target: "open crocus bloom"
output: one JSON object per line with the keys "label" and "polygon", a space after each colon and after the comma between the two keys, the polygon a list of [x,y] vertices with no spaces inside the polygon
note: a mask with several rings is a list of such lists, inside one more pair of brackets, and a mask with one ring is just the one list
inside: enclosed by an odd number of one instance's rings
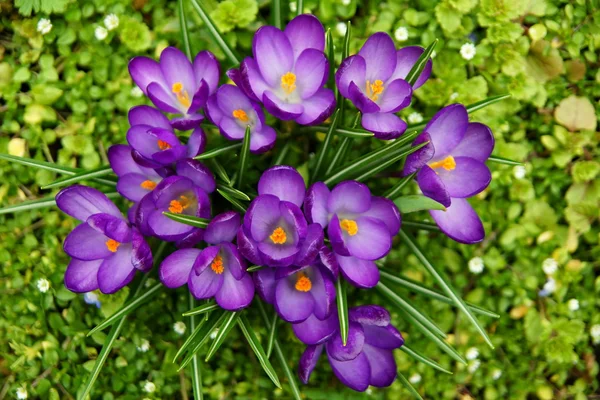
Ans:
{"label": "open crocus bloom", "polygon": [[181,214],[204,218],[210,218],[210,203],[207,193],[190,179],[182,176],[171,176],[166,178],[150,193],[141,200],[136,213],[136,224],[145,235],[152,235],[166,241],[177,241],[183,239],[198,229],[192,226],[177,222],[165,216],[162,212],[170,212],[176,214]]}
{"label": "open crocus bloom", "polygon": [[309,265],[314,260],[323,242],[323,228],[317,224],[308,225],[300,208],[303,202],[305,194],[305,184],[303,178],[294,168],[287,166],[275,166],[264,172],[258,183],[258,196],[253,200],[244,217],[244,222],[238,233],[238,246],[240,251],[246,259],[257,265],[263,265],[275,267],[286,267],[292,265]]}
{"label": "open crocus bloom", "polygon": [[195,249],[182,249],[175,252],[165,259],[160,266],[159,275],[161,280],[167,287],[175,288],[187,283],[190,291],[197,299],[206,299],[214,297],[219,306],[224,309],[234,311],[244,308],[250,304],[254,295],[254,285],[251,277],[246,271],[245,261],[238,252],[236,246],[231,243],[240,225],[240,215],[234,212],[226,212],[215,217],[209,224],[204,235],[204,240],[211,245],[203,250]]}
{"label": "open crocus bloom", "polygon": [[343,346],[339,332],[324,344],[308,346],[300,359],[299,368],[299,376],[302,382],[307,383],[324,347],[334,373],[343,384],[357,391],[365,391],[369,385],[377,387],[386,387],[392,384],[396,377],[396,365],[393,355],[393,350],[401,347],[404,343],[404,339],[400,333],[390,322],[389,312],[380,306],[372,305],[367,305],[349,309],[349,328],[347,345]]}
{"label": "open crocus bloom", "polygon": [[220,74],[220,68],[218,62],[212,53],[205,51],[199,52],[192,64],[181,51],[173,47],[168,47],[162,51],[159,63],[147,57],[134,57],[129,64],[129,72],[134,82],[149,98],[158,108],[165,112],[183,115],[171,121],[173,127],[180,130],[188,130],[198,126],[203,119],[202,115],[197,112],[204,107],[209,96],[217,90]]}
{"label": "open crocus bloom", "polygon": [[262,153],[272,148],[275,142],[276,134],[274,129],[265,124],[265,119],[263,111],[259,104],[249,99],[243,91],[243,90],[236,86],[226,84],[221,86],[214,95],[209,98],[207,106],[207,114],[212,122],[219,127],[221,134],[229,140],[244,140],[246,127],[250,126],[250,150],[254,153]]}
{"label": "open crocus bloom", "polygon": [[204,150],[206,139],[204,131],[199,127],[195,128],[188,141],[187,145],[183,145],[174,133],[169,121],[160,111],[148,106],[138,106],[131,109],[129,113],[130,128],[127,133],[127,140],[133,151],[134,160],[142,166],[152,168],[161,168],[188,157],[194,157]]}
{"label": "open crocus bloom", "polygon": [[62,211],[83,223],[77,226],[67,237],[64,244],[64,250],[72,259],[65,274],[65,285],[69,290],[82,293],[98,289],[107,294],[116,292],[130,282],[135,275],[136,270],[147,272],[152,266],[152,257],[151,250],[138,230],[130,226],[117,207],[102,193],[94,189],[79,185],[74,185],[60,191],[56,197],[56,203]]}
{"label": "open crocus bloom", "polygon": [[407,75],[424,50],[419,47],[414,46],[396,50],[393,41],[387,33],[379,32],[372,35],[365,43],[358,54],[349,57],[344,60],[336,73],[336,84],[342,96],[351,100],[356,107],[363,113],[362,120],[362,127],[374,133],[375,137],[382,139],[391,139],[399,137],[405,131],[407,124],[394,114],[410,104],[413,90],[421,86],[429,77],[431,73],[431,60],[427,63],[426,67],[412,88],[404,79]]}
{"label": "open crocus bloom", "polygon": [[491,180],[491,172],[484,162],[489,158],[494,146],[494,138],[490,128],[480,123],[469,123],[466,108],[460,104],[454,104],[441,109],[428,124],[421,135],[415,140],[415,144],[429,141],[428,145],[408,157],[404,169],[404,175],[418,171],[416,178],[422,193],[447,207],[445,211],[433,210],[430,214],[442,231],[451,238],[459,242],[469,244],[483,240],[485,233],[481,220],[466,199],[479,193],[487,187]]}
{"label": "open crocus bloom", "polygon": [[126,145],[112,145],[108,151],[108,157],[111,167],[119,178],[117,185],[117,191],[123,196],[129,200],[139,202],[143,197],[154,189],[163,178],[153,169],[141,166],[135,162],[131,154],[132,148]]}
{"label": "open crocus bloom", "polygon": [[268,111],[281,120],[295,120],[298,124],[313,125],[321,123],[332,114],[335,106],[335,98],[332,90],[324,88],[329,72],[329,63],[323,51],[325,44],[325,34],[323,26],[317,18],[311,15],[299,15],[288,24],[283,32],[274,26],[263,26],[256,33],[253,40],[253,58],[247,57],[241,64],[240,77],[234,76],[234,80],[240,81],[247,94],[255,100],[263,103]]}

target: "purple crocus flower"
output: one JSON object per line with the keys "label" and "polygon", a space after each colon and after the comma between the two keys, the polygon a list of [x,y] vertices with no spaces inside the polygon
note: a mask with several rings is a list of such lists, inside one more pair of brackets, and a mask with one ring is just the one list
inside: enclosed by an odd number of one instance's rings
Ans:
{"label": "purple crocus flower", "polygon": [[347,345],[343,346],[339,332],[324,344],[308,346],[301,357],[299,364],[299,377],[306,385],[324,347],[334,373],[343,384],[356,391],[365,391],[369,386],[382,387],[390,386],[397,376],[396,365],[393,355],[393,350],[399,348],[405,343],[401,334],[390,322],[390,313],[380,306],[372,305],[366,305],[349,309],[349,328]]}
{"label": "purple crocus flower", "polygon": [[150,168],[159,168],[168,166],[187,157],[194,157],[204,150],[206,139],[204,131],[198,126],[194,129],[188,141],[187,145],[183,145],[173,131],[169,121],[161,112],[151,107],[142,105],[132,108],[129,112],[129,121],[131,126],[127,133],[127,140],[133,151],[134,160],[142,166]]}
{"label": "purple crocus flower", "polygon": [[324,88],[329,72],[329,63],[324,53],[325,39],[324,28],[318,19],[311,15],[300,15],[293,19],[286,27],[283,32],[274,26],[263,26],[255,34],[253,40],[253,58],[247,57],[242,63],[240,69],[240,79],[244,89],[251,98],[262,103],[271,114],[282,120],[293,120],[302,125],[316,125],[327,119],[333,112],[335,105],[335,98],[332,90]]}
{"label": "purple crocus flower", "polygon": [[132,156],[132,148],[126,145],[112,145],[108,151],[108,157],[111,167],[119,178],[117,185],[117,191],[127,199],[138,203],[143,197],[154,189],[162,179],[161,175],[157,173],[154,169],[141,166],[135,162]]}
{"label": "purple crocus flower", "polygon": [[272,148],[275,142],[276,134],[275,130],[271,127],[265,124],[264,112],[258,103],[249,99],[243,91],[237,86],[227,84],[221,86],[214,95],[209,98],[206,111],[208,116],[213,123],[219,127],[221,134],[229,140],[244,140],[246,127],[250,126],[251,130],[250,137],[250,150],[254,153],[262,153]]}
{"label": "purple crocus flower", "polygon": [[213,245],[201,250],[192,248],[178,250],[166,258],[162,263],[159,270],[160,279],[168,288],[175,288],[187,283],[190,291],[197,299],[206,299],[214,297],[219,306],[224,309],[233,311],[241,309],[249,305],[254,295],[254,285],[251,277],[246,271],[246,264],[235,246],[231,242],[235,237],[240,224],[240,215],[234,212],[226,212],[215,217],[209,224],[204,235],[204,239],[207,243]]}
{"label": "purple crocus flower", "polygon": [[486,236],[481,220],[466,199],[483,191],[491,182],[491,172],[484,162],[489,158],[494,146],[494,137],[489,127],[480,123],[469,123],[466,108],[460,104],[452,104],[439,111],[426,126],[422,134],[415,141],[415,145],[429,140],[428,145],[408,157],[403,171],[405,175],[418,171],[416,179],[423,194],[437,201],[446,207],[445,211],[431,210],[430,214],[442,231],[451,238],[459,242],[469,244],[480,242]]}
{"label": "purple crocus flower", "polygon": [[392,237],[398,233],[401,223],[400,213],[396,206],[388,199],[372,196],[367,186],[355,181],[346,181],[337,185],[331,192],[323,182],[317,182],[310,187],[307,193],[304,209],[308,221],[328,228],[328,236],[335,253],[335,257],[344,278],[357,287],[368,288],[375,286],[379,280],[379,271],[374,261],[384,256],[390,251],[392,243]]}
{"label": "purple crocus flower", "polygon": [[197,112],[204,107],[209,96],[217,90],[220,74],[220,68],[218,62],[212,53],[205,51],[199,52],[192,64],[181,51],[173,47],[168,47],[161,52],[160,63],[146,57],[134,57],[129,64],[129,72],[134,82],[150,99],[158,108],[165,112],[183,115],[172,120],[171,125],[175,128],[181,130],[188,130],[198,126],[203,119],[202,115]]}
{"label": "purple crocus flower", "polygon": [[374,133],[375,137],[386,140],[396,138],[403,134],[407,124],[394,114],[410,104],[413,90],[424,84],[431,74],[431,61],[429,61],[413,87],[404,80],[419,57],[424,51],[421,47],[413,46],[396,50],[394,43],[388,34],[379,32],[370,36],[358,53],[345,59],[336,73],[336,85],[342,96],[351,100],[356,107],[363,113],[362,120],[362,127]]}
{"label": "purple crocus flower", "polygon": [[65,285],[70,291],[82,293],[99,289],[102,292],[108,294],[116,292],[129,283],[135,275],[136,269],[146,273],[152,266],[152,257],[151,250],[141,234],[135,227],[131,227],[116,206],[102,193],[94,189],[79,185],[74,185],[60,191],[56,197],[57,206],[65,213],[82,222],[67,237],[64,243],[64,251],[72,258],[65,274]]}
{"label": "purple crocus flower", "polygon": [[244,222],[238,233],[238,247],[243,256],[254,264],[275,267],[286,267],[292,265],[304,266],[312,263],[321,247],[323,240],[323,228],[318,224],[312,224],[308,225],[300,208],[304,200],[305,192],[305,184],[303,178],[294,168],[287,166],[275,166],[264,172],[258,183],[258,196],[253,200],[244,217]]}

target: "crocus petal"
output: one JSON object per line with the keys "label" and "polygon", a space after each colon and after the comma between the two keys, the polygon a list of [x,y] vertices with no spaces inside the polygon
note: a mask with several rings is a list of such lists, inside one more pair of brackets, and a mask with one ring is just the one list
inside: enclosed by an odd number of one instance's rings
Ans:
{"label": "crocus petal", "polygon": [[365,338],[362,326],[360,324],[353,322],[349,323],[348,335],[346,345],[343,344],[342,339],[339,333],[335,335],[332,339],[328,341],[326,347],[328,356],[339,361],[346,361],[354,359],[362,352]]}
{"label": "crocus petal", "polygon": [[308,383],[310,376],[315,367],[322,352],[324,345],[317,345],[315,346],[308,346],[303,353],[301,357],[299,362],[298,373],[300,379],[304,384]]}
{"label": "crocus petal", "polygon": [[176,240],[175,244],[178,249],[192,248],[199,244],[203,240],[204,236],[204,231],[206,230],[200,228],[196,228],[191,231],[181,238]]}
{"label": "crocus petal", "polygon": [[77,226],[66,238],[63,247],[65,252],[70,256],[78,259],[87,261],[106,258],[114,254],[109,249],[105,243],[110,239],[86,223],[84,223]]}
{"label": "crocus petal", "polygon": [[235,279],[238,280],[242,279],[246,272],[246,265],[245,261],[241,256],[238,251],[237,247],[231,243],[221,243],[220,247],[221,249],[219,254],[222,256],[222,260],[225,270],[232,274]]}
{"label": "crocus petal", "polygon": [[335,306],[336,289],[334,284],[330,277],[330,275],[325,268],[313,267],[309,274],[312,285],[310,292],[315,300],[314,314],[318,319],[323,320],[329,317]]}
{"label": "crocus petal", "polygon": [[56,196],[56,202],[59,209],[70,216],[81,221],[86,221],[89,216],[99,213],[106,213],[123,218],[118,208],[110,201],[106,195],[95,189],[88,187],[76,184],[61,190]]}
{"label": "crocus petal", "polygon": [[207,193],[212,193],[216,187],[216,183],[212,173],[202,162],[192,159],[186,159],[178,162],[177,161],[176,168],[177,175],[189,178],[195,185],[199,187]]}
{"label": "crocus petal", "polygon": [[359,259],[351,256],[347,257],[337,254],[336,257],[341,272],[345,279],[355,286],[361,288],[373,288],[379,281],[379,271],[376,265],[373,261]]}
{"label": "crocus petal", "polygon": [[158,210],[151,213],[148,220],[148,224],[151,230],[160,238],[166,241],[175,241],[180,239],[194,229],[193,227],[173,220],[163,215],[162,211]]}
{"label": "crocus petal", "polygon": [[311,264],[315,259],[319,251],[323,244],[324,236],[323,228],[318,224],[310,224],[307,228],[307,233],[294,262],[295,265],[302,266]]}
{"label": "crocus petal", "polygon": [[321,52],[324,52],[325,40],[325,31],[320,21],[315,16],[308,14],[303,14],[296,17],[286,25],[284,32],[290,42],[293,49],[294,59],[297,59],[302,52],[306,49],[315,49]]}
{"label": "crocus petal", "polygon": [[395,113],[406,107],[410,104],[412,96],[412,88],[404,79],[398,79],[386,84],[386,86],[378,101],[380,112],[389,113],[387,112]]}
{"label": "crocus petal", "polygon": [[488,167],[482,162],[469,157],[455,157],[454,160],[456,164],[454,169],[449,171],[439,167],[436,171],[451,198],[465,198],[473,196],[486,188],[489,184],[491,180],[491,173]]}
{"label": "crocus petal", "polygon": [[141,105],[130,108],[128,115],[128,118],[130,126],[141,125],[148,125],[153,127],[171,130],[171,126],[168,118],[165,116],[158,110],[152,107],[145,105]]}
{"label": "crocus petal", "polygon": [[217,103],[219,107],[225,115],[231,117],[234,111],[239,109],[244,110],[252,110],[252,105],[250,99],[246,95],[239,87],[227,84],[221,86],[218,90],[216,95]]}
{"label": "crocus petal", "polygon": [[292,329],[299,340],[308,345],[315,345],[323,343],[330,339],[337,331],[339,327],[337,312],[334,311],[329,317],[324,320],[319,320],[314,314],[310,315],[307,319],[301,322],[292,324]]}
{"label": "crocus petal", "polygon": [[367,186],[357,181],[345,181],[340,183],[332,190],[328,200],[327,208],[329,212],[338,214],[345,213],[362,213],[368,210],[371,204],[371,194]]}
{"label": "crocus petal", "polygon": [[156,210],[153,199],[153,193],[151,192],[144,196],[135,209],[135,224],[142,234],[146,236],[152,236],[153,233],[149,226],[148,221],[150,214]]}
{"label": "crocus petal", "polygon": [[244,218],[245,224],[249,230],[253,239],[260,242],[269,237],[277,227],[277,224],[280,219],[280,214],[279,207],[280,201],[276,196],[268,194],[260,195],[253,200]]}
{"label": "crocus petal", "polygon": [[135,57],[130,62],[128,66],[129,72],[133,80],[140,89],[147,95],[147,87],[153,82],[158,82],[165,87],[167,86],[158,62],[147,57]]}
{"label": "crocus petal", "polygon": [[255,290],[252,279],[249,274],[245,274],[240,280],[236,280],[232,274],[225,272],[222,286],[215,295],[215,299],[221,308],[232,311],[236,311],[246,307],[250,304],[254,296],[254,292]]}
{"label": "crocus petal", "polygon": [[428,142],[425,146],[414,152],[407,157],[405,163],[403,170],[403,175],[406,176],[416,172],[430,161],[434,155],[435,151],[429,135],[425,132],[417,137],[413,142],[412,147],[415,147],[423,143]]}
{"label": "crocus petal", "polygon": [[260,130],[256,130],[251,134],[250,141],[250,151],[255,154],[261,154],[271,149],[275,144],[276,136],[276,132],[273,128],[269,126],[263,125]]}
{"label": "crocus petal", "polygon": [[349,89],[350,83],[353,82],[360,87],[364,86],[366,81],[365,75],[366,73],[366,63],[365,59],[358,55],[354,55],[347,58],[342,62],[335,75],[336,82],[336,86],[344,98],[350,98]]}
{"label": "crocus petal", "polygon": [[469,157],[485,163],[493,151],[495,141],[492,132],[488,126],[480,123],[469,123],[467,129],[466,133],[462,140],[452,151],[452,155],[455,157]]}
{"label": "crocus petal", "polygon": [[151,249],[149,245],[144,238],[137,228],[132,228],[132,255],[131,262],[134,267],[135,268],[143,272],[148,272],[152,268],[153,264],[153,257]]}
{"label": "crocus petal", "polygon": [[439,175],[431,168],[425,164],[417,174],[416,178],[420,188],[424,195],[431,198],[446,207],[449,207],[451,202],[450,196],[446,188]]}
{"label": "crocus petal", "polygon": [[304,108],[302,104],[297,104],[289,103],[281,99],[275,94],[271,90],[266,90],[263,94],[263,103],[268,112],[277,118],[284,120],[291,120],[299,117],[304,113]]}
{"label": "crocus petal", "polygon": [[177,114],[181,113],[183,106],[180,105],[173,94],[156,82],[153,82],[148,85],[147,90],[147,94],[149,98],[153,103],[157,107],[162,110],[166,112]]}
{"label": "crocus petal", "polygon": [[233,68],[226,71],[226,75],[236,86],[241,87],[243,86],[242,81],[241,72],[239,68]]}
{"label": "crocus petal", "polygon": [[391,317],[389,312],[384,308],[380,306],[376,305],[363,305],[355,307],[349,309],[348,315],[350,320],[359,323],[363,325],[371,325],[384,327],[389,325],[391,321]]}
{"label": "crocus petal", "polygon": [[198,249],[190,248],[188,249],[181,249],[174,252],[162,261],[159,270],[159,278],[164,285],[169,288],[176,288],[181,286],[188,282],[189,276],[195,261],[201,251]]}
{"label": "crocus petal", "polygon": [[[191,112],[192,108],[199,108],[199,106],[192,105],[188,111],[192,114],[186,114],[182,116],[173,118],[170,122],[171,127],[178,130],[185,131],[193,129],[198,128],[200,124],[204,119],[204,116],[200,114],[194,113],[196,110],[192,111]],[[200,102],[203,106],[206,100],[202,99],[198,101]],[[193,100],[196,101],[196,96]]]}
{"label": "crocus petal", "polygon": [[294,61],[293,50],[290,42],[286,35],[280,30],[272,26],[267,25],[260,28],[255,34],[253,40],[253,54],[262,76],[271,87],[275,87],[280,85],[282,76],[292,70]]}
{"label": "crocus petal", "polygon": [[370,367],[367,357],[362,353],[354,359],[349,361],[338,361],[331,357],[328,357],[333,371],[336,376],[343,384],[352,389],[361,392],[365,391],[368,388],[371,374]]}
{"label": "crocus petal", "polygon": [[334,252],[326,246],[322,246],[319,252],[319,259],[326,272],[330,274],[330,278],[334,281],[337,280],[339,272],[339,266],[336,259]]}
{"label": "crocus petal", "polygon": [[329,239],[331,244],[336,254],[345,256],[349,256],[350,254],[346,246],[344,233],[341,228],[340,223],[338,217],[335,213],[332,217],[327,229]]}
{"label": "crocus petal", "polygon": [[122,245],[113,255],[105,259],[98,270],[98,285],[101,292],[105,294],[112,294],[124,287],[132,280],[135,275],[136,270],[131,262],[131,245]]}
{"label": "crocus petal", "polygon": [[389,349],[395,349],[400,347],[404,344],[404,340],[401,334],[394,326],[390,325],[384,326],[368,325],[364,324],[363,327],[365,338],[365,343],[378,348]]}
{"label": "crocus petal", "polygon": [[394,43],[390,36],[386,33],[378,32],[369,37],[361,49],[358,54],[366,60],[366,79],[372,82],[376,80],[387,81],[392,75],[396,68],[396,51]]}
{"label": "crocus petal", "polygon": [[204,152],[206,145],[206,137],[205,133],[203,129],[199,127],[196,127],[188,139],[187,148],[188,148],[187,157],[194,157]]}
{"label": "crocus petal", "polygon": [[[408,74],[418,59],[425,50],[419,46],[408,46],[401,49],[397,50],[396,54],[397,60],[396,68],[390,80],[397,79],[404,79]],[[430,77],[432,69],[432,61],[429,60],[413,86],[413,89],[416,89],[423,85]]]}
{"label": "crocus petal", "polygon": [[196,92],[197,88],[196,80],[194,74],[191,63],[185,54],[180,50],[174,47],[167,47],[161,52],[160,59],[160,67],[167,84],[170,89],[175,83],[180,83],[183,85],[183,89],[191,96]]}
{"label": "crocus petal", "polygon": [[256,289],[261,298],[270,304],[273,304],[275,300],[275,290],[277,282],[275,278],[276,272],[277,270],[273,268],[263,268],[253,274],[253,278]]}
{"label": "crocus petal", "polygon": [[279,165],[270,168],[263,173],[258,183],[258,191],[259,195],[272,195],[283,201],[288,201],[300,207],[304,201],[305,191],[305,183],[302,177],[297,170],[292,167],[283,165]]}
{"label": "crocus petal", "polygon": [[478,243],[484,239],[485,235],[483,224],[475,211],[466,199],[456,198],[452,198],[451,205],[444,211],[429,211],[436,223],[445,234],[454,240],[461,243],[468,244]]}
{"label": "crocus petal", "polygon": [[363,128],[373,133],[376,138],[384,140],[389,140],[398,138],[405,132],[407,125],[402,119],[392,113],[387,113],[379,112],[377,113],[371,113],[363,114],[361,122]]}
{"label": "crocus petal", "polygon": [[188,279],[188,286],[191,293],[198,299],[205,299],[213,297],[221,288],[223,286],[225,273],[217,274],[210,268],[206,268],[198,275],[195,273],[190,273]]}
{"label": "crocus petal", "polygon": [[112,215],[104,213],[91,215],[86,222],[88,225],[106,236],[119,242],[131,242],[131,230],[126,220],[121,217],[116,217]]}
{"label": "crocus petal", "polygon": [[301,53],[296,62],[294,69],[296,72],[296,81],[298,93],[302,99],[307,99],[314,95],[324,84],[328,76],[329,68],[329,63],[325,55],[322,51],[314,49],[307,49]]}
{"label": "crocus petal", "polygon": [[244,91],[255,101],[260,101],[263,99],[263,95],[265,91],[270,89],[270,87],[264,79],[259,71],[258,66],[255,60],[247,56],[242,63],[240,69],[241,80]]}
{"label": "crocus petal", "polygon": [[141,169],[139,165],[133,160],[131,153],[131,147],[121,144],[113,145],[108,149],[107,154],[109,161],[111,167],[117,176],[122,176],[126,174],[133,173],[141,173]]}
{"label": "crocus petal", "polygon": [[465,107],[460,104],[453,104],[443,108],[433,117],[424,129],[429,135],[435,151],[435,158],[442,158],[449,154],[462,140],[465,135],[468,125],[468,115]]}
{"label": "crocus petal", "polygon": [[[208,99],[210,95],[210,90],[207,83],[203,80],[201,80],[198,88],[194,94],[192,98],[191,103],[186,111],[184,104],[184,108],[186,116],[191,114],[196,121],[196,125],[194,125],[191,123],[181,130],[187,129],[191,129],[199,124],[204,118],[199,118],[197,113],[200,109],[205,107]],[[173,125],[173,122],[170,123]]]}
{"label": "crocus petal", "polygon": [[363,113],[375,113],[380,111],[380,107],[374,101],[367,97],[353,80],[349,85],[348,91],[349,97],[348,97],[357,108]]}
{"label": "crocus petal", "polygon": [[209,51],[204,50],[198,53],[194,59],[193,64],[193,72],[197,82],[204,80],[208,85],[210,93],[214,93],[217,89],[220,76],[220,66],[215,56]]}
{"label": "crocus petal", "polygon": [[121,195],[129,200],[136,202],[139,202],[146,194],[150,193],[152,189],[143,187],[142,184],[147,181],[150,181],[156,183],[154,180],[149,180],[146,176],[136,173],[130,173],[120,177],[117,183],[117,190]]}
{"label": "crocus petal", "polygon": [[395,236],[399,231],[401,224],[401,215],[396,205],[389,199],[373,196],[371,199],[371,208],[361,215],[376,218],[385,223],[388,228],[390,235]]}
{"label": "crocus petal", "polygon": [[103,259],[89,261],[85,261],[72,258],[65,272],[64,281],[65,287],[72,292],[81,293],[92,291],[98,289],[98,280],[97,278],[98,270],[103,262]]}
{"label": "crocus petal", "polygon": [[171,148],[181,144],[173,131],[156,128],[156,129],[148,125],[135,125],[129,129],[126,136],[128,142],[132,148],[145,158],[152,159],[153,154],[161,151],[158,144],[159,139],[166,142]]}
{"label": "crocus petal", "polygon": [[386,387],[391,385],[394,381],[397,375],[396,368],[396,363],[394,359],[393,352],[390,350],[382,349],[365,344],[363,353],[368,359],[370,367],[370,385],[377,387]]}
{"label": "crocus petal", "polygon": [[240,217],[238,213],[231,211],[229,211],[224,213],[220,214],[213,218],[206,229],[204,239],[207,243],[214,244],[218,244],[222,242],[231,242],[235,237],[240,224]]}
{"label": "crocus petal", "polygon": [[294,281],[290,279],[282,279],[278,281],[275,291],[275,306],[277,311],[284,320],[294,323],[300,322],[305,320],[313,313],[314,305],[314,300],[312,295],[308,292],[300,291],[295,289]]}
{"label": "crocus petal", "polygon": [[243,256],[249,261],[253,264],[258,265],[263,265],[262,257],[258,248],[258,243],[245,233],[243,225],[238,231],[237,237],[237,241],[238,249]]}
{"label": "crocus petal", "polygon": [[302,101],[303,108],[303,112],[296,120],[297,123],[305,125],[316,125],[323,122],[332,115],[336,104],[334,94],[332,90],[326,88],[322,88],[309,98]]}
{"label": "crocus petal", "polygon": [[327,207],[330,191],[327,186],[327,185],[322,182],[317,182],[310,186],[306,194],[304,205],[304,212],[309,223],[318,223],[323,228],[327,227],[329,220],[329,213]]}

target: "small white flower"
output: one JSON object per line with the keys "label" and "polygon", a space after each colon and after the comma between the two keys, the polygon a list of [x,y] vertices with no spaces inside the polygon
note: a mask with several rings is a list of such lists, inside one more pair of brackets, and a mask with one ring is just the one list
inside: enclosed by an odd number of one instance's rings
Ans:
{"label": "small white flower", "polygon": [[137,350],[144,353],[148,351],[150,347],[150,344],[148,340],[147,339],[143,339],[141,342],[140,346],[137,347]]}
{"label": "small white flower", "polygon": [[552,258],[548,258],[543,261],[542,266],[543,271],[548,275],[552,275],[556,272],[558,268],[558,264],[556,260]]}
{"label": "small white flower", "polygon": [[402,42],[406,41],[407,40],[409,36],[408,29],[405,27],[398,27],[394,32],[394,36],[397,41]]}
{"label": "small white flower", "polygon": [[474,373],[478,370],[481,364],[481,361],[477,359],[475,359],[470,362],[467,369],[468,369],[469,373],[473,374]]}
{"label": "small white flower", "polygon": [[37,282],[37,286],[38,290],[42,293],[46,293],[49,289],[50,287],[50,283],[47,279],[43,278],[40,278]]}
{"label": "small white flower", "polygon": [[213,340],[215,339],[218,333],[219,329],[218,328],[214,330],[213,331],[210,335],[210,339]]}
{"label": "small white flower", "polygon": [[296,1],[291,1],[289,5],[290,9],[291,12],[294,13],[297,11],[297,5]]}
{"label": "small white flower", "polygon": [[479,354],[478,348],[472,347],[467,350],[466,355],[467,360],[474,360],[478,358]]}
{"label": "small white flower", "polygon": [[46,18],[41,18],[38,22],[37,27],[37,31],[41,33],[43,35],[47,34],[51,31],[53,26],[50,20]]}
{"label": "small white flower", "polygon": [[475,274],[479,274],[483,271],[485,266],[484,263],[483,259],[479,257],[475,257],[470,260],[469,259],[468,266],[470,271]]}
{"label": "small white flower", "polygon": [[340,22],[336,24],[336,29],[337,33],[341,36],[345,36],[347,32],[347,24],[343,22]]}
{"label": "small white flower", "polygon": [[17,389],[16,392],[17,399],[26,399],[28,398],[28,394],[27,390],[23,387],[21,387]]}
{"label": "small white flower", "polygon": [[101,41],[107,38],[108,33],[107,29],[101,26],[99,26],[95,28],[95,35],[96,39]]}
{"label": "small white flower", "polygon": [[[132,97],[139,98],[143,96],[144,94],[142,90],[137,86],[133,86],[130,92],[130,93]],[[145,282],[147,283],[150,279],[149,279]]]}
{"label": "small white flower", "polygon": [[590,330],[590,335],[592,336],[592,340],[594,344],[596,344],[600,343],[600,324],[596,324],[592,326]]}
{"label": "small white flower", "polygon": [[181,335],[183,335],[184,334],[186,330],[186,326],[184,322],[178,321],[173,326],[174,331],[178,334]]}
{"label": "small white flower", "polygon": [[346,6],[350,5],[351,1],[352,0],[341,0],[342,5]]}
{"label": "small white flower", "polygon": [[93,292],[88,292],[84,294],[84,300],[87,304],[91,304],[96,305],[97,308],[100,308],[101,304],[101,302],[100,302],[97,294]]}
{"label": "small white flower", "polygon": [[117,15],[113,13],[108,15],[104,18],[104,24],[109,31],[116,29],[119,25],[119,19]]}
{"label": "small white flower", "polygon": [[469,60],[473,59],[476,54],[476,48],[474,44],[470,43],[466,43],[462,45],[460,49],[460,53],[463,59],[468,60]]}
{"label": "small white flower", "polygon": [[417,124],[422,122],[423,120],[423,118],[421,114],[417,112],[412,112],[412,113],[408,115],[408,122],[412,124]]}
{"label": "small white flower", "polygon": [[148,393],[152,393],[156,390],[156,386],[153,382],[147,381],[144,383],[143,390]]}
{"label": "small white flower", "polygon": [[418,384],[421,380],[422,378],[420,374],[416,373],[413,373],[409,378],[409,382],[412,384]]}
{"label": "small white flower", "polygon": [[577,311],[580,307],[579,301],[576,299],[570,299],[567,304],[568,307],[570,311]]}
{"label": "small white flower", "polygon": [[495,369],[492,373],[492,377],[494,380],[498,380],[502,375],[502,370],[498,369]]}
{"label": "small white flower", "polygon": [[431,54],[431,59],[435,58],[437,55],[437,53],[434,49]]}
{"label": "small white flower", "polygon": [[520,165],[513,167],[513,176],[517,179],[523,179],[526,175],[526,169],[524,166]]}
{"label": "small white flower", "polygon": [[373,392],[371,388],[369,387],[368,387],[365,392],[367,395],[372,395]]}
{"label": "small white flower", "polygon": [[543,290],[548,294],[549,294],[553,293],[556,289],[556,282],[553,278],[549,278],[545,284],[544,283]]}
{"label": "small white flower", "polygon": [[460,95],[456,92],[453,92],[450,96],[449,98],[451,102],[452,101],[454,100]]}

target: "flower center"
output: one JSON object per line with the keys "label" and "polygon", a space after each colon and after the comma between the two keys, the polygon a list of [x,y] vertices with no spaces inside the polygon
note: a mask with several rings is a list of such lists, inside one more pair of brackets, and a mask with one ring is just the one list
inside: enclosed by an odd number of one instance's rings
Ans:
{"label": "flower center", "polygon": [[440,161],[434,162],[428,165],[433,169],[442,168],[448,171],[452,171],[456,168],[456,164],[455,159],[451,156],[449,156],[444,159]]}
{"label": "flower center", "polygon": [[371,84],[369,80],[367,80],[366,83],[366,93],[367,97],[373,101],[377,101],[378,97],[384,90],[383,82],[380,80],[376,80]]}
{"label": "flower center", "polygon": [[116,252],[121,243],[120,243],[113,239],[110,239],[105,242],[105,243],[108,250],[114,253]]}
{"label": "flower center", "polygon": [[307,292],[311,290],[312,286],[311,280],[302,272],[297,273],[297,280],[295,285],[295,289],[302,292]]}
{"label": "flower center", "polygon": [[232,112],[233,117],[243,122],[248,122],[249,120],[249,118],[247,114],[244,110],[240,109],[237,109]]}
{"label": "flower center", "polygon": [[172,85],[172,91],[176,96],[180,104],[187,108],[189,108],[191,104],[191,101],[188,93],[184,88],[182,83],[181,82],[177,82]]}
{"label": "flower center", "polygon": [[358,226],[355,220],[343,219],[340,223],[340,227],[345,231],[351,236],[357,235],[358,231]]}
{"label": "flower center", "polygon": [[296,88],[296,76],[293,72],[288,72],[282,76],[281,79],[281,86],[284,91],[288,94],[291,94]]}
{"label": "flower center", "polygon": [[149,190],[153,190],[157,185],[156,183],[150,180],[145,180],[139,185],[144,189]]}
{"label": "flower center", "polygon": [[157,143],[160,150],[163,151],[171,148],[172,146],[167,142],[162,140],[158,140]]}
{"label": "flower center", "polygon": [[184,210],[190,206],[190,201],[186,196],[182,195],[181,195],[178,200],[171,200],[170,204],[169,205],[169,211],[172,213],[179,214],[183,212],[183,210]]}
{"label": "flower center", "polygon": [[269,237],[272,241],[273,243],[278,244],[282,244],[286,243],[287,239],[287,237],[286,233],[283,229],[282,227],[277,227]]}
{"label": "flower center", "polygon": [[219,255],[217,255],[211,264],[211,268],[215,273],[220,275],[221,274],[224,272],[224,267],[222,257]]}

